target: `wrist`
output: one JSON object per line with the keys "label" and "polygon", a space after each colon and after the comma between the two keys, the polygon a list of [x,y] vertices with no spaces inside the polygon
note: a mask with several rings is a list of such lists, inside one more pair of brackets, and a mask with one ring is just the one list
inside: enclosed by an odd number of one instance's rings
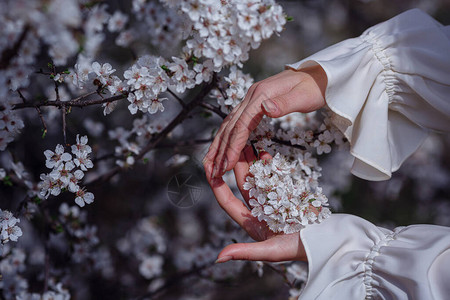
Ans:
{"label": "wrist", "polygon": [[297,72],[301,72],[305,73],[310,76],[312,80],[312,84],[315,85],[315,90],[316,90],[321,94],[316,97],[321,99],[317,99],[317,100],[319,108],[324,106],[326,104],[325,99],[325,94],[328,82],[327,74],[321,66],[317,64],[317,65],[312,66],[296,70]]}

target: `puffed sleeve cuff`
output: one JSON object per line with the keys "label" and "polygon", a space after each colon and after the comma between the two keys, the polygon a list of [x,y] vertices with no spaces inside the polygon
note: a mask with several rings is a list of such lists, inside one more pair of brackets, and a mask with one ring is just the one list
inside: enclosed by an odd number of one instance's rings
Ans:
{"label": "puffed sleeve cuff", "polygon": [[335,214],[321,223],[308,226],[300,232],[301,238],[308,258],[309,272],[307,283],[299,299],[427,299],[431,300],[445,299],[450,293],[450,228],[432,225],[416,225],[398,228],[393,231],[377,227],[371,223],[356,216],[341,214]]}
{"label": "puffed sleeve cuff", "polygon": [[413,9],[368,29],[359,37],[340,42],[288,67],[295,69],[320,64],[327,74],[328,82],[325,96],[327,105],[333,113],[332,121],[343,133],[351,143],[351,153],[355,158],[352,170],[353,174],[364,179],[373,180],[385,180],[391,178],[391,173],[397,170],[406,158],[418,148],[427,135],[429,130],[450,131],[450,43],[449,28],[443,26],[432,18],[418,9]]}

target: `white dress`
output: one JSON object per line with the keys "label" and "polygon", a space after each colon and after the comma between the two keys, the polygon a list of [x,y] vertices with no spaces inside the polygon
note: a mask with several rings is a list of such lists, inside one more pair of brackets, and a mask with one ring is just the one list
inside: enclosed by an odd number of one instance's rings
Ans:
{"label": "white dress", "polygon": [[[325,96],[328,107],[333,111],[333,121],[349,140],[354,161],[351,172],[356,176],[370,180],[386,180],[421,144],[430,130],[450,132],[450,26],[444,26],[420,10],[414,9],[401,14],[385,22],[368,29],[359,37],[343,41],[288,67],[296,69],[320,63],[329,78]],[[308,281],[300,299],[424,299],[450,299],[450,228],[432,225],[415,225],[397,228],[393,231],[378,227],[365,220],[351,215],[335,214],[320,224],[311,225],[301,231],[301,237],[308,257],[309,267]]]}

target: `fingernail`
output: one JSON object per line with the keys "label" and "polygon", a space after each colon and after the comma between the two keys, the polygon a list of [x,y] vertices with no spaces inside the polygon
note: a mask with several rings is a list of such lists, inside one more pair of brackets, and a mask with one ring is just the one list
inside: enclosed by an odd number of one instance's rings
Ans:
{"label": "fingernail", "polygon": [[218,170],[218,168],[216,164],[215,163],[213,169],[212,173],[211,178],[215,178],[215,176]]}
{"label": "fingernail", "polygon": [[228,261],[232,259],[232,256],[224,256],[220,258],[219,258],[215,261],[216,265],[218,263],[223,263]]}
{"label": "fingernail", "polygon": [[265,112],[275,113],[277,110],[277,108],[274,102],[270,100],[266,100],[262,102],[262,104],[264,108],[267,111]]}
{"label": "fingernail", "polygon": [[228,163],[227,158],[224,158],[223,164],[222,173],[225,173],[227,168]]}

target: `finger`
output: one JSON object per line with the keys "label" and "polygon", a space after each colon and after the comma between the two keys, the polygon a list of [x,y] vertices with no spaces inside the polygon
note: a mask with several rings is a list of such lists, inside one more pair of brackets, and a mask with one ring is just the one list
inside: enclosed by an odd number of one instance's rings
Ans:
{"label": "finger", "polygon": [[227,246],[219,253],[217,262],[224,262],[230,260],[240,260],[263,261],[276,262],[298,260],[306,260],[306,254],[298,233],[295,233],[287,235],[278,235],[261,242],[232,244]]}
{"label": "finger", "polygon": [[224,120],[216,134],[214,139],[209,148],[208,151],[203,159],[203,163],[204,165],[209,162],[213,162],[215,157],[216,157],[218,148],[219,148],[220,143],[223,138],[223,133],[226,131],[229,124],[235,112],[232,111]]}
{"label": "finger", "polygon": [[215,159],[215,163],[218,167],[219,171],[218,176],[221,176],[225,172],[232,169],[238,160],[241,152],[247,141],[251,132],[258,126],[264,114],[259,104],[263,101],[263,99],[269,99],[260,93],[253,92],[253,97],[257,97],[247,101],[247,106],[243,103],[240,108],[233,117],[222,139]]}
{"label": "finger", "polygon": [[[232,219],[238,223],[243,228],[246,221],[252,220],[254,218],[251,214],[247,207],[244,205],[242,201],[235,197],[233,193],[226,183],[224,182],[222,178],[212,178],[207,175],[207,178],[214,194],[219,204]],[[211,164],[208,164],[209,168],[211,168]],[[207,173],[211,171],[212,170],[208,170]]]}
{"label": "finger", "polygon": [[238,187],[246,202],[248,205],[249,197],[249,191],[242,188],[246,180],[246,178],[250,175],[249,170],[251,163],[256,157],[253,152],[252,146],[246,146],[241,153],[239,160],[235,165],[234,172],[236,180]]}
{"label": "finger", "polygon": [[262,151],[264,152],[261,152],[259,156],[260,156],[260,159],[267,161],[267,160],[271,160],[273,158],[268,152]]}

